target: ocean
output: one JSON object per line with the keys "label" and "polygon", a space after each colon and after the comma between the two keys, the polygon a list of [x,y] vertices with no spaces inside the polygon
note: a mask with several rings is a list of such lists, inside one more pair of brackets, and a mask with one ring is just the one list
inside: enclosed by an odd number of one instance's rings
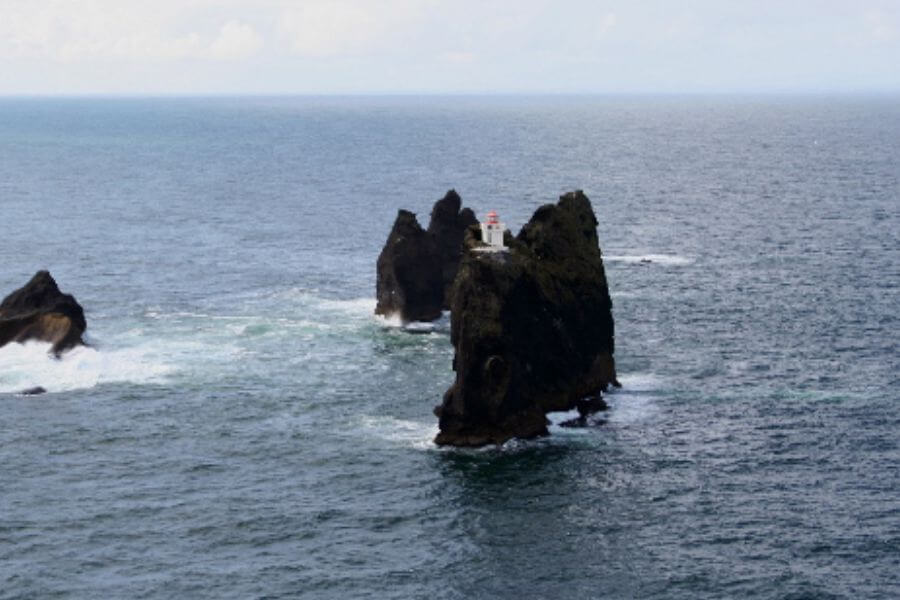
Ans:
{"label": "ocean", "polygon": [[[778,96],[111,98],[6,98],[0,104],[0,297],[45,268],[86,308],[89,344],[53,361],[41,343],[0,348],[0,598],[322,598],[437,599],[734,598],[811,599],[900,597],[900,365],[897,340],[900,279],[900,98],[893,96]],[[605,422],[583,430],[558,427],[569,415],[553,415],[550,437],[475,450],[436,448],[433,409],[453,379],[448,315],[418,335],[374,316],[375,262],[399,208],[412,209],[427,226],[430,207],[452,187],[480,217],[493,208],[515,233],[539,206],[582,188],[594,205],[613,303],[621,390],[609,394]],[[15,393],[38,384],[49,392],[36,398]]]}

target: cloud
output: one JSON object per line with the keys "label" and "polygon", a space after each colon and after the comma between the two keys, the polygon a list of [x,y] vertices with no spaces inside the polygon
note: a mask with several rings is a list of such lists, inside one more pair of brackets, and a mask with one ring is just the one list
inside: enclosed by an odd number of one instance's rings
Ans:
{"label": "cloud", "polygon": [[617,22],[617,17],[615,13],[609,12],[604,15],[600,20],[597,27],[597,32],[598,36],[603,37],[614,28]]}
{"label": "cloud", "polygon": [[[231,60],[245,58],[257,52],[263,46],[263,38],[252,26],[237,19],[221,20],[219,28],[209,27],[210,23],[199,22],[197,27],[185,27],[185,20],[191,13],[178,4],[163,2],[140,5],[99,0],[91,0],[78,3],[49,0],[45,2],[24,2],[17,0],[7,0],[0,26],[0,59],[41,59],[67,63],[96,60],[109,61],[175,61],[184,59]],[[192,2],[187,1],[184,6],[191,8]],[[201,4],[193,1],[194,9]]]}
{"label": "cloud", "polygon": [[874,10],[870,10],[865,13],[863,17],[871,39],[878,43],[892,42],[898,39],[897,25],[890,15],[882,11]]}
{"label": "cloud", "polygon": [[220,30],[218,37],[210,44],[206,52],[211,59],[225,60],[245,58],[254,55],[263,45],[263,38],[250,25],[233,20],[224,24]]}
{"label": "cloud", "polygon": [[376,53],[403,48],[403,39],[411,33],[433,3],[422,0],[308,0],[284,8],[279,18],[279,31],[293,53],[307,57],[332,57]]}
{"label": "cloud", "polygon": [[460,64],[467,64],[475,62],[475,54],[471,52],[459,51],[454,51],[452,52],[447,52],[440,55],[440,58],[447,63]]}
{"label": "cloud", "polygon": [[148,89],[157,92],[338,93],[384,91],[648,91],[778,89],[900,89],[897,55],[900,44],[900,5],[897,0],[807,0],[740,3],[700,0],[678,3],[658,0],[371,0],[0,0],[0,94]]}

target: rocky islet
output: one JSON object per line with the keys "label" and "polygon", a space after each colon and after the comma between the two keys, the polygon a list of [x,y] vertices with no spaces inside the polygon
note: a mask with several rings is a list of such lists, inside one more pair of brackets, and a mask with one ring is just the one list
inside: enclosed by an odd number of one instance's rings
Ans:
{"label": "rocky islet", "polygon": [[38,272],[21,288],[8,295],[0,304],[0,347],[12,342],[22,343],[33,340],[51,343],[51,352],[57,356],[78,345],[85,344],[82,337],[87,327],[83,309],[72,295],[62,293],[53,278],[48,271],[44,270]]}
{"label": "rocky islet", "polygon": [[583,414],[604,408],[600,395],[610,385],[618,385],[614,359],[614,327],[610,297],[596,229],[598,224],[590,202],[581,190],[563,195],[557,204],[542,205],[514,239],[507,234],[507,251],[485,253],[478,228],[471,228],[466,237],[464,254],[451,294],[451,338],[455,351],[453,366],[457,377],[435,410],[441,428],[435,440],[440,445],[474,446],[502,443],[512,438],[530,438],[547,434],[547,412],[577,409]]}
{"label": "rocky islet", "polygon": [[450,292],[462,254],[462,241],[468,227],[478,223],[474,213],[470,208],[462,208],[462,200],[455,190],[451,190],[433,205],[428,230],[423,229],[412,212],[400,208],[387,240],[377,260],[376,296],[377,302],[375,313],[384,316],[397,315],[404,324],[413,321],[431,321],[441,317],[442,311],[450,308]]}

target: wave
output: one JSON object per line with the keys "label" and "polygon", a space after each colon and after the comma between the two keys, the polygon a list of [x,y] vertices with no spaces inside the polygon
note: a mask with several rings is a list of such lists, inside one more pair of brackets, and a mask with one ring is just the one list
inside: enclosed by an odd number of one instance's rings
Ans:
{"label": "wave", "polygon": [[400,329],[413,333],[425,333],[449,331],[449,311],[444,311],[439,319],[431,322],[422,322],[416,321],[404,323],[397,314],[384,316],[375,314],[376,300],[372,297],[364,297],[348,299],[334,299],[326,298],[316,295],[315,290],[294,288],[278,293],[276,297],[300,301],[302,308],[317,312],[320,318],[332,319],[335,313],[341,314],[358,323],[370,323],[374,322],[385,328]]}
{"label": "wave", "polygon": [[[613,424],[630,424],[642,422],[657,412],[655,397],[663,387],[663,381],[657,376],[650,373],[634,373],[618,376],[623,386],[602,396],[609,406],[609,410],[594,415],[593,420],[605,420]],[[560,424],[568,420],[578,418],[579,414],[577,409],[565,412],[548,412],[547,417],[550,421],[550,432],[555,435],[577,435],[585,433],[588,429],[570,428],[564,428]]]}
{"label": "wave", "polygon": [[663,389],[663,383],[659,377],[650,373],[632,373],[618,376],[623,387],[603,396],[610,406],[609,417],[609,422],[625,424],[641,422],[657,412],[655,397],[659,391]]}
{"label": "wave", "polygon": [[370,416],[363,416],[361,424],[363,431],[383,440],[418,449],[432,449],[437,448],[432,441],[439,431],[436,420],[426,423],[401,419],[389,416],[374,417]]}
{"label": "wave", "polygon": [[628,373],[620,375],[618,378],[623,387],[615,391],[615,394],[628,394],[652,392],[662,389],[663,382],[660,377],[652,373],[647,373],[639,372],[637,373]]}
{"label": "wave", "polygon": [[326,310],[341,312],[353,315],[373,315],[376,305],[376,299],[367,297],[361,298],[342,300],[326,299],[316,298],[318,305]]}
{"label": "wave", "polygon": [[421,334],[438,333],[449,333],[450,329],[450,311],[443,311],[441,317],[433,321],[414,321],[404,323],[396,313],[387,316],[375,315],[376,321],[384,328],[403,330],[409,333]]}
{"label": "wave", "polygon": [[121,383],[148,384],[165,382],[168,375],[174,371],[174,367],[168,364],[149,346],[103,351],[90,347],[78,347],[66,352],[60,360],[49,355],[50,344],[39,342],[29,342],[25,344],[9,344],[0,349],[0,393],[17,393],[25,389],[39,386],[50,392],[61,392],[92,388],[103,383]]}
{"label": "wave", "polygon": [[389,315],[375,315],[374,317],[379,324],[387,328],[403,329],[404,324],[397,312]]}
{"label": "wave", "polygon": [[331,299],[315,295],[306,290],[295,289],[276,293],[278,302],[270,295],[258,294],[249,301],[220,312],[215,307],[183,307],[170,311],[160,306],[148,306],[132,316],[115,321],[109,320],[93,324],[99,344],[72,349],[57,360],[48,355],[49,345],[42,343],[10,344],[0,349],[0,393],[14,393],[40,386],[49,392],[64,392],[91,388],[107,383],[157,384],[180,383],[184,379],[192,383],[215,381],[237,360],[251,360],[253,356],[270,352],[275,344],[321,342],[326,345],[360,335],[367,339],[382,324],[400,331],[438,335],[449,329],[449,319],[445,317],[433,323],[400,324],[399,319],[386,319],[374,316],[375,300],[371,298]]}
{"label": "wave", "polygon": [[679,255],[655,254],[642,254],[640,255],[604,255],[603,260],[609,262],[618,262],[630,264],[660,264],[666,266],[682,266],[692,264],[695,259]]}
{"label": "wave", "polygon": [[[588,433],[589,428],[583,428],[563,427],[561,423],[579,418],[580,414],[576,409],[568,411],[550,412],[545,415],[550,422],[548,426],[551,435],[582,435]],[[591,421],[605,418],[605,413],[600,412],[596,417],[592,417]]]}
{"label": "wave", "polygon": [[375,319],[383,328],[401,330],[408,333],[419,334],[444,333],[449,333],[449,320],[444,317],[438,320],[431,322],[416,321],[404,323],[397,314],[386,316],[376,315]]}

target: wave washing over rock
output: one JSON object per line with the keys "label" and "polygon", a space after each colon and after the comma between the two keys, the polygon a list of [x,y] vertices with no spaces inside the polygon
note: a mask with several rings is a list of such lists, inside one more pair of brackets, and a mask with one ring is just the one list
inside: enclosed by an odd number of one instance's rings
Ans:
{"label": "wave washing over rock", "polygon": [[72,295],[62,293],[48,271],[38,271],[26,285],[8,295],[0,304],[0,347],[10,342],[24,343],[31,340],[44,341],[52,344],[51,352],[58,356],[67,350],[84,343],[82,336],[87,326],[83,310]]}
{"label": "wave washing over rock", "polygon": [[165,382],[167,376],[175,371],[175,365],[166,363],[166,357],[173,352],[164,342],[147,342],[141,346],[104,350],[83,346],[74,348],[66,353],[58,360],[50,353],[51,345],[42,342],[32,341],[23,344],[10,345],[0,350],[0,395],[5,393],[32,395],[38,390],[51,393],[89,389],[101,384],[124,383],[139,385]]}

